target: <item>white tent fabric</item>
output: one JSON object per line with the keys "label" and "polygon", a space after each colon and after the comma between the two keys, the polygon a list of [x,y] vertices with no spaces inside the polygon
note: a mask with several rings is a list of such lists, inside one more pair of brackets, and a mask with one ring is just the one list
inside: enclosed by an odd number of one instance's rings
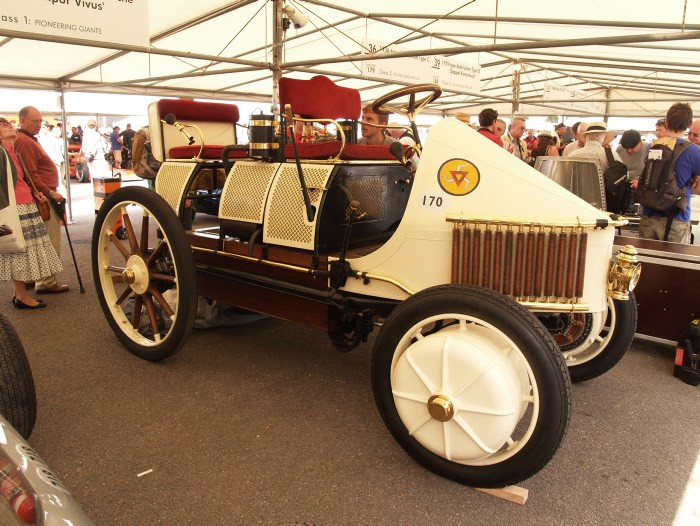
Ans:
{"label": "white tent fabric", "polygon": [[[488,105],[503,114],[544,115],[596,115],[660,117],[674,101],[691,102],[696,113],[700,113],[700,98],[697,88],[700,71],[700,0],[641,1],[531,2],[520,0],[444,0],[432,3],[410,0],[387,2],[364,0],[334,4],[318,0],[289,0],[285,3],[308,17],[308,24],[300,29],[290,28],[284,32],[280,65],[282,75],[304,78],[323,73],[345,86],[361,89],[362,99],[369,102],[401,85],[362,74],[360,54],[363,40],[368,39],[398,45],[415,55],[448,55],[457,60],[481,65],[481,81],[477,92],[443,89],[443,96],[427,110],[451,115],[458,111],[475,114]],[[149,0],[150,48],[64,39],[0,30],[0,87],[194,97],[227,100],[272,101],[273,90],[275,10],[284,6],[283,0]],[[600,102],[603,112],[572,108],[562,99],[543,99],[546,82],[582,91],[586,102]]]}

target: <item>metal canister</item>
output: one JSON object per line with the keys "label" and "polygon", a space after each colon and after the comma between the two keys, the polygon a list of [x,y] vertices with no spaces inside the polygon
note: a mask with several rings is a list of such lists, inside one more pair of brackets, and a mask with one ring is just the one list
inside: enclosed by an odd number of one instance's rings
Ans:
{"label": "metal canister", "polygon": [[276,131],[280,124],[275,120],[273,115],[259,113],[250,115],[249,126],[249,153],[250,157],[268,161],[277,158],[280,145],[276,140]]}
{"label": "metal canister", "polygon": [[[356,122],[351,120],[341,120],[337,122],[342,129],[344,133],[346,142],[348,143],[355,144],[357,141],[357,129]],[[341,135],[339,130],[337,133],[337,139],[341,141]]]}

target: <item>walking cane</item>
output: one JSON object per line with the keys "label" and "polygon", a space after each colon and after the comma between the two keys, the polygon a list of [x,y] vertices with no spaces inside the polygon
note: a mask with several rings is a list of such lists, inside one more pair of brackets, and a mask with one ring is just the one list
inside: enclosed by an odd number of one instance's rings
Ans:
{"label": "walking cane", "polygon": [[85,293],[85,291],[81,278],[74,251],[69,233],[65,216],[65,206],[67,200],[63,199],[59,202],[54,201],[53,199],[49,199],[50,203],[53,205],[56,212],[59,217],[59,219],[63,221],[65,229],[66,236],[76,271],[81,293]]}

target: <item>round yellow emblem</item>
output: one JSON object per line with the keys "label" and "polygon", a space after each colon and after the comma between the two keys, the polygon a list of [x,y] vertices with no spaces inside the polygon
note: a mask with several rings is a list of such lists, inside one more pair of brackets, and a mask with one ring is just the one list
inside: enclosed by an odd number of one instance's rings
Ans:
{"label": "round yellow emblem", "polygon": [[438,172],[438,182],[441,188],[447,193],[451,195],[460,196],[466,195],[475,190],[480,181],[480,174],[478,168],[470,162],[464,159],[451,159],[442,164]]}

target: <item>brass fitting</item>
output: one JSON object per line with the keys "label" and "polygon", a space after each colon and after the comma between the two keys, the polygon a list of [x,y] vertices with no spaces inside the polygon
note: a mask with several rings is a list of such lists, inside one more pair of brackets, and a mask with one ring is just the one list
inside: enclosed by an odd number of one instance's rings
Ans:
{"label": "brass fitting", "polygon": [[641,264],[636,257],[638,253],[635,247],[631,245],[626,245],[621,249],[619,253],[610,260],[610,266],[608,278],[608,296],[615,300],[629,300],[629,294],[635,287],[639,279],[641,272]]}

